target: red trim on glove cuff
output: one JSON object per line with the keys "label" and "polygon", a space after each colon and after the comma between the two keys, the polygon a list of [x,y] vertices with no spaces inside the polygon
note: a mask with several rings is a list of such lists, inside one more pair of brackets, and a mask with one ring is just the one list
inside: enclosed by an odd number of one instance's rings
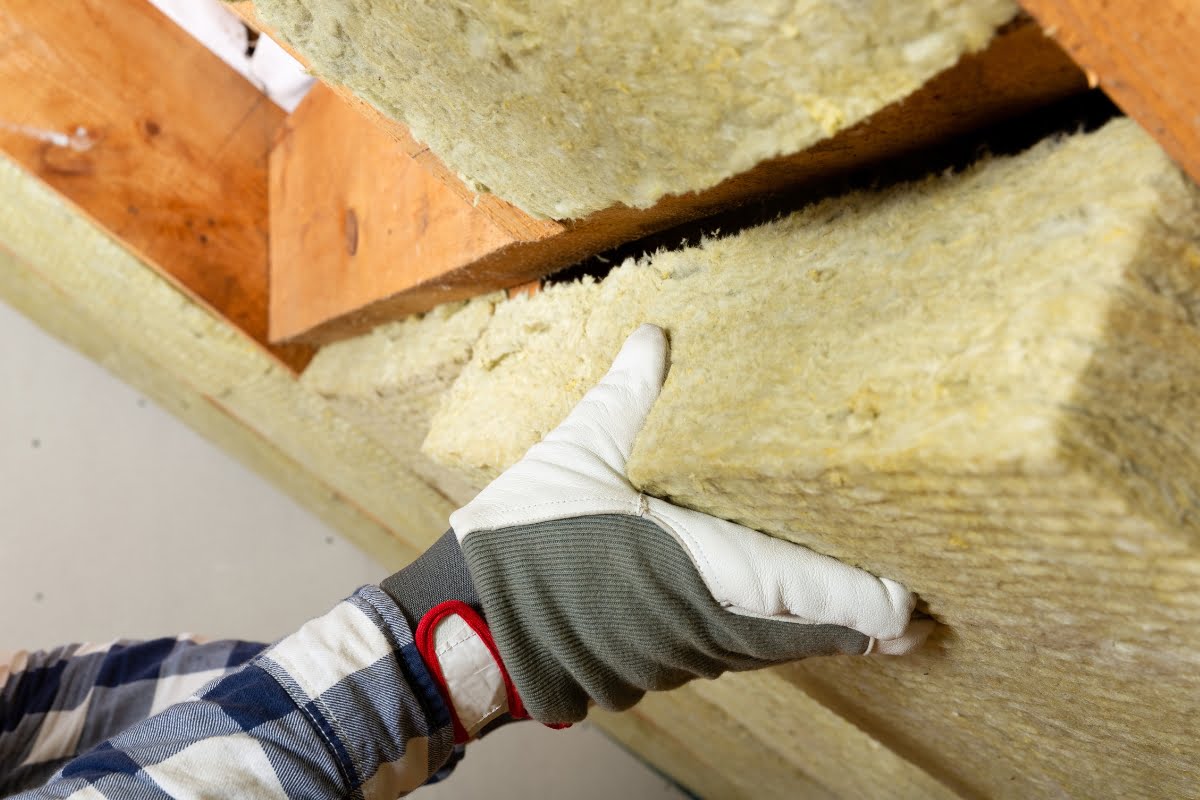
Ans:
{"label": "red trim on glove cuff", "polygon": [[[463,619],[469,628],[477,634],[498,666],[504,684],[510,717],[515,720],[530,719],[529,715],[503,662],[490,630],[482,616],[469,605],[459,600],[450,600],[433,607],[421,620],[414,635],[416,647],[434,678],[439,692],[449,710],[453,727],[455,744],[464,744],[470,740],[469,735],[458,716],[447,685],[442,666],[436,652],[435,631],[438,624],[449,616],[456,615]],[[570,723],[546,725],[554,729],[570,728]]]}

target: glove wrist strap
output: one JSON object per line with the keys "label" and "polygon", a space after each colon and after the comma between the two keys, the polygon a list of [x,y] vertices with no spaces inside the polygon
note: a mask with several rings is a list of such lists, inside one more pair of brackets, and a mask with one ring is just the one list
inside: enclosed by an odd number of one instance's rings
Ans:
{"label": "glove wrist strap", "polygon": [[481,615],[469,605],[459,600],[451,600],[436,605],[421,619],[414,636],[417,649],[430,671],[451,716],[455,744],[464,744],[477,736],[482,729],[506,714],[510,720],[528,719],[529,715],[503,662],[489,627]]}

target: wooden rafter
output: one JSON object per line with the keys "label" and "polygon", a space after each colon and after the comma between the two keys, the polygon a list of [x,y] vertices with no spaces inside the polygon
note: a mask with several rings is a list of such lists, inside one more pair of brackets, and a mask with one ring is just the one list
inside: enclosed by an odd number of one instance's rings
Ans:
{"label": "wooden rafter", "polygon": [[385,131],[373,125],[324,84],[317,84],[290,118],[272,154],[270,171],[272,292],[270,313],[272,338],[285,340],[299,336],[320,340],[325,320],[337,320],[340,329],[355,330],[370,324],[375,318],[341,322],[348,310],[360,313],[382,297],[398,297],[402,305],[393,312],[420,311],[454,297],[446,291],[446,275],[465,274],[465,290],[496,255],[507,251],[517,242],[481,211],[455,193],[411,157]]}
{"label": "wooden rafter", "polygon": [[[0,11],[0,84],[11,89],[0,92],[0,151],[28,169],[154,265],[196,299],[211,306],[259,342],[267,343],[268,263],[267,156],[285,114],[254,87],[144,0],[80,0],[70,3],[49,3],[38,0],[8,0]],[[273,353],[296,370],[308,362],[309,348],[277,347]]]}
{"label": "wooden rafter", "polygon": [[[563,230],[562,224],[552,220],[537,220],[492,194],[478,195],[472,191],[425,146],[414,139],[406,126],[385,116],[373,106],[345,87],[331,86],[333,90],[372,125],[385,133],[399,145],[401,150],[439,179],[453,192],[479,209],[516,241],[532,241],[557,235]],[[252,0],[238,0],[227,4],[249,27],[275,39],[301,63],[308,63],[303,55],[295,51],[266,25],[259,16]]]}
{"label": "wooden rafter", "polygon": [[1200,5],[1191,0],[1021,0],[1022,4],[1087,72],[1092,83],[1102,88],[1126,113],[1139,122],[1194,179],[1200,181],[1200,79],[1196,76],[1200,60]]}
{"label": "wooden rafter", "polygon": [[[28,0],[11,0],[0,13],[0,72],[9,88],[0,98],[0,296],[61,338],[102,363],[278,485],[390,566],[400,566],[441,533],[449,503],[331,409],[265,347],[265,150],[280,114],[247,93],[243,105],[233,105],[246,87],[186,48],[195,47],[139,0],[79,0],[68,13]],[[890,749],[866,730],[882,728],[840,713],[821,694],[777,675],[762,673],[650,697],[634,713],[596,720],[699,794],[716,797],[792,797],[798,791],[843,796],[954,796],[913,757]],[[867,128],[825,149],[800,177],[840,164],[839,146],[855,157],[880,158],[898,153]],[[986,61],[960,73],[960,88],[992,88]],[[538,239],[513,221],[496,227],[531,254]],[[890,124],[900,131],[923,119],[920,106],[894,107]],[[748,708],[774,708],[777,701],[790,712],[765,725],[747,716]],[[1010,105],[992,109],[998,117],[1034,99],[1014,86]],[[189,108],[209,100],[212,75],[211,95],[241,114]],[[347,239],[345,213],[341,214],[342,235],[329,245],[366,253]],[[976,126],[990,120],[969,115],[952,125]],[[1077,88],[1078,74],[1066,68],[1063,85]],[[185,102],[159,95],[183,87]],[[358,236],[367,235],[373,221],[359,219]],[[422,165],[421,156],[401,147],[400,153]],[[59,29],[74,32],[68,45]],[[870,769],[843,768],[870,762]]]}

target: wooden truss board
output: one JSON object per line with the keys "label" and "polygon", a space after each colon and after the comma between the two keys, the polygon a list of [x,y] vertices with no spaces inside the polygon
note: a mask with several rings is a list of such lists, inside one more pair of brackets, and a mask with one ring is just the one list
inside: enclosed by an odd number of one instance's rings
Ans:
{"label": "wooden truss board", "polygon": [[[0,152],[25,167],[159,268],[191,296],[221,313],[258,342],[268,342],[268,153],[285,114],[245,80],[148,3],[87,0],[71,3],[9,0],[0,15],[0,85],[9,88],[0,92]],[[304,367],[312,351],[305,347],[282,347],[272,352],[295,370]]]}
{"label": "wooden truss board", "polygon": [[1090,83],[1103,89],[1128,115],[1139,122],[1192,178],[1200,182],[1200,82],[1197,78],[1197,67],[1200,63],[1200,6],[1190,0],[1120,0],[1098,3],[1087,0],[1020,0],[1023,5],[1087,72]]}

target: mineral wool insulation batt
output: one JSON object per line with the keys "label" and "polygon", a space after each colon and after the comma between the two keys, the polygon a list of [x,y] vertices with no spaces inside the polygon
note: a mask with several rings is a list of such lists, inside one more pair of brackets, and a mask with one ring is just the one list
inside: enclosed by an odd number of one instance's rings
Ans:
{"label": "mineral wool insulation batt", "polygon": [[620,203],[644,208],[665,195],[707,188],[770,157],[798,152],[908,95],[969,52],[978,51],[1018,10],[1011,0],[863,0],[851,3],[826,0],[661,0],[634,4],[623,0],[516,2],[423,2],[419,0],[255,0],[259,14],[310,60],[316,74],[344,85],[411,129],[412,134],[476,189],[490,191],[537,217],[574,218]]}
{"label": "mineral wool insulation batt", "polygon": [[[896,579],[916,590],[943,627],[933,644],[906,660],[814,659],[790,668],[796,680],[837,692],[840,704],[887,722],[911,748],[937,741],[937,770],[979,794],[1016,797],[1061,795],[1186,796],[1196,784],[1194,725],[1200,710],[1200,631],[1200,553],[1200,193],[1133,122],[1119,118],[1098,131],[1045,141],[1019,156],[988,159],[961,173],[826,200],[772,224],[620,266],[603,280],[549,286],[535,297],[459,304],[322,352],[318,359],[352,359],[355,379],[323,390],[365,428],[414,460],[413,441],[428,423],[424,451],[471,487],[488,482],[555,426],[605,371],[626,335],[644,321],[661,324],[672,338],[671,366],[664,389],[635,445],[628,470],[637,487],[798,542]],[[396,412],[394,386],[423,386],[403,437],[378,420]],[[743,717],[771,719],[786,697],[756,704],[746,694]],[[443,341],[446,350],[393,348],[394,341]]]}
{"label": "mineral wool insulation batt", "polygon": [[[980,796],[1190,796],[1198,782],[1194,725],[1200,711],[1200,421],[1200,193],[1139,127],[1121,118],[1094,133],[1047,141],[1016,157],[988,159],[963,173],[827,200],[775,223],[622,266],[602,281],[550,287],[538,296],[500,304],[433,420],[424,451],[478,485],[500,472],[557,424],[606,369],[624,337],[645,320],[668,330],[673,354],[665,387],[633,449],[628,473],[638,488],[800,543],[906,583],[944,626],[923,653],[902,660],[813,659],[788,669],[805,687],[814,683],[865,718],[887,720],[888,741],[917,749],[937,743],[931,764]],[[744,720],[771,719],[789,704],[782,694],[765,704],[739,706]]]}
{"label": "mineral wool insulation batt", "polygon": [[434,463],[420,453],[420,447],[447,389],[464,367],[503,293],[482,296],[467,302],[442,305],[425,315],[378,327],[369,334],[322,348],[301,377],[304,384],[327,399],[337,412],[389,450],[392,455],[452,501],[465,505],[479,489],[457,472]]}
{"label": "mineral wool insulation batt", "polygon": [[[782,521],[810,524],[855,507],[866,519],[896,509],[970,504],[959,476],[1002,479],[1011,489],[1041,496],[1046,476],[1083,469],[1167,522],[1185,519],[1200,497],[1200,473],[1194,460],[1200,405],[1196,284],[1196,191],[1143,132],[1127,120],[1116,120],[1097,133],[1045,142],[1019,157],[989,159],[964,173],[821,202],[779,222],[622,266],[602,281],[561,285],[499,307],[432,425],[426,452],[482,482],[494,477],[556,424],[605,369],[624,336],[645,320],[669,329],[673,357],[669,380],[633,452],[629,474],[646,488],[778,528]],[[776,482],[792,487],[782,495],[752,489]],[[792,492],[813,496],[796,505]]]}

